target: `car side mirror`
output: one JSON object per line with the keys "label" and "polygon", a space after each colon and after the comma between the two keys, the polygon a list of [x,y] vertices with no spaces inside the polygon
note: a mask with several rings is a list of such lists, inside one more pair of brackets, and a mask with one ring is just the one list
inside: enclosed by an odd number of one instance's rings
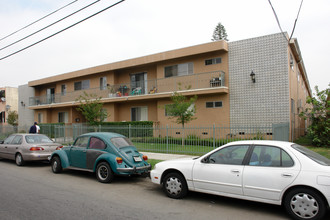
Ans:
{"label": "car side mirror", "polygon": [[209,156],[204,158],[200,161],[203,163],[209,163]]}
{"label": "car side mirror", "polygon": [[4,142],[4,140],[0,140],[0,144],[3,144]]}

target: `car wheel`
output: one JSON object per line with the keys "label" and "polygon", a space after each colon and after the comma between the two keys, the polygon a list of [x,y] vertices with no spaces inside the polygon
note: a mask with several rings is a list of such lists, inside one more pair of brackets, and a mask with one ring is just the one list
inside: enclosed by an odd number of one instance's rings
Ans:
{"label": "car wheel", "polygon": [[187,184],[185,179],[181,174],[177,173],[170,173],[166,175],[163,182],[163,189],[167,196],[171,198],[178,199],[180,199],[187,195],[188,189]]}
{"label": "car wheel", "polygon": [[102,162],[98,164],[96,171],[96,176],[99,182],[104,183],[109,183],[114,179],[114,175],[112,170],[107,162]]}
{"label": "car wheel", "polygon": [[51,160],[51,167],[53,172],[56,173],[60,173],[62,170],[61,161],[59,157],[58,156],[54,156]]}
{"label": "car wheel", "polygon": [[23,159],[22,155],[19,153],[17,153],[15,157],[15,161],[17,166],[23,166],[25,162]]}
{"label": "car wheel", "polygon": [[284,200],[284,206],[289,215],[294,219],[301,220],[307,220],[305,219],[311,220],[322,219],[326,212],[326,206],[324,201],[322,197],[318,193],[313,190],[306,188],[298,188],[289,192],[286,196]]}

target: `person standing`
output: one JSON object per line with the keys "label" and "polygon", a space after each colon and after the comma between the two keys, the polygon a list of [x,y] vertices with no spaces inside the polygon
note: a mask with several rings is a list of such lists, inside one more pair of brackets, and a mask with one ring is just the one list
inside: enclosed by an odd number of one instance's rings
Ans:
{"label": "person standing", "polygon": [[[29,132],[30,133],[37,133],[37,125],[36,127],[37,123],[38,122],[34,122],[34,124],[30,127]],[[40,129],[40,128],[39,127],[39,129]]]}
{"label": "person standing", "polygon": [[36,133],[40,133],[40,128],[37,122],[35,122],[36,129]]}

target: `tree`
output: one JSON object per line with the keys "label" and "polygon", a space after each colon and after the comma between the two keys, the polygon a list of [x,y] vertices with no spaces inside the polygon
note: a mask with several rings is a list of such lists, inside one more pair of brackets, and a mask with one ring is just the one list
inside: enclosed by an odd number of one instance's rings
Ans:
{"label": "tree", "polygon": [[330,132],[330,83],[328,88],[322,91],[319,91],[318,86],[315,86],[315,90],[314,97],[307,97],[306,103],[310,105],[305,109],[305,111],[300,113],[300,117],[305,119],[309,118],[312,123],[308,129],[308,134],[311,136],[313,144],[317,146],[325,146],[330,147],[330,138],[329,140]]}
{"label": "tree", "polygon": [[8,111],[8,115],[7,120],[8,124],[12,125],[13,126],[17,126],[18,124],[18,115],[16,111]]}
{"label": "tree", "polygon": [[82,113],[88,123],[92,126],[97,126],[101,124],[108,116],[107,112],[103,110],[103,105],[100,101],[102,97],[99,97],[95,94],[87,94],[85,91],[84,94],[80,96],[79,97],[79,98],[75,100],[77,101],[81,104],[76,109]]}
{"label": "tree", "polygon": [[17,132],[18,119],[18,115],[16,111],[8,111],[7,122],[14,127],[15,132]]}
{"label": "tree", "polygon": [[227,35],[225,27],[219,22],[215,28],[214,33],[213,31],[212,41],[215,41],[224,40],[228,41],[227,37],[229,36]]}
{"label": "tree", "polygon": [[[165,105],[165,110],[170,120],[171,119],[175,119],[176,124],[181,124],[183,129],[182,144],[183,147],[184,145],[184,136],[185,138],[184,126],[189,122],[196,119],[196,117],[194,117],[194,115],[196,111],[194,104],[197,100],[197,96],[196,95],[188,99],[187,97],[183,95],[179,92],[175,91],[172,96],[170,100],[174,103],[173,104],[167,105]],[[188,89],[190,88],[185,88]]]}

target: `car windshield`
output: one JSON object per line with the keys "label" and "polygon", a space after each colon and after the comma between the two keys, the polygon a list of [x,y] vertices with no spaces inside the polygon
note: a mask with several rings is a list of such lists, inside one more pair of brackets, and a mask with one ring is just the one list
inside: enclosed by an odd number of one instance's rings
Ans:
{"label": "car windshield", "polygon": [[303,154],[314,161],[322,165],[329,166],[330,166],[330,160],[327,158],[319,154],[314,152],[315,151],[310,150],[307,148],[297,144],[293,144],[292,147],[296,150]]}
{"label": "car windshield", "polygon": [[45,135],[26,135],[25,138],[27,143],[52,143],[54,142]]}
{"label": "car windshield", "polygon": [[114,145],[115,146],[118,148],[126,147],[129,146],[133,146],[133,144],[128,138],[124,137],[114,137],[116,138],[111,138],[111,141]]}

